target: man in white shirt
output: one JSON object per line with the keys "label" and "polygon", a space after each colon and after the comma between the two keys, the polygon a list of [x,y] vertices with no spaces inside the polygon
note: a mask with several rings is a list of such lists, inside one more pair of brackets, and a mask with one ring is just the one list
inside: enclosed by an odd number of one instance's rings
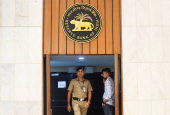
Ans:
{"label": "man in white shirt", "polygon": [[114,103],[114,99],[115,95],[114,90],[115,90],[114,83],[113,79],[109,76],[111,76],[111,69],[109,68],[105,68],[102,70],[104,81],[103,79],[104,85],[104,91],[103,98],[103,102],[102,104],[105,115],[114,115],[115,108],[114,105],[115,107]]}

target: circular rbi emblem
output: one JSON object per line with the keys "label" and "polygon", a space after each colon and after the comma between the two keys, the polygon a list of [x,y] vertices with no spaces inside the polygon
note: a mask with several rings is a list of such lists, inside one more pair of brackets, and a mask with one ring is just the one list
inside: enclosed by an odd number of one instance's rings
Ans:
{"label": "circular rbi emblem", "polygon": [[99,34],[102,28],[102,18],[98,10],[93,6],[89,4],[83,3],[77,3],[79,4],[75,4],[67,9],[63,16],[62,23],[62,27],[66,36],[70,38],[72,40],[76,42],[82,43],[89,42],[96,38]]}

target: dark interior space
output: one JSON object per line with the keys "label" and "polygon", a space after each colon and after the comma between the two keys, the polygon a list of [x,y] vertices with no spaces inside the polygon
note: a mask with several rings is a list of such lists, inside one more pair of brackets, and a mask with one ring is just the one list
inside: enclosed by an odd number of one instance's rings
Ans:
{"label": "dark interior space", "polygon": [[[72,79],[76,78],[76,74],[68,73],[64,72],[60,72],[59,75],[60,76],[51,76],[51,99],[52,115],[74,115],[74,113],[68,113],[67,110],[67,89],[69,84]],[[85,74],[84,78],[89,80],[90,81],[93,88],[91,103],[89,108],[88,111],[87,115],[104,115],[101,103],[103,102],[102,98],[104,91],[103,79],[101,75],[103,73],[99,72],[94,72],[96,73],[91,73]],[[58,81],[66,81],[66,88],[58,88]],[[112,77],[114,80],[114,74],[112,71]],[[55,73],[50,73],[53,74]]]}
{"label": "dark interior space", "polygon": [[[74,114],[73,110],[70,114],[67,110],[67,93],[68,93],[67,89],[71,80],[77,77],[76,74],[77,73],[72,73],[64,71],[65,72],[55,70],[55,73],[54,71],[50,72],[51,86],[51,115],[74,115]],[[89,73],[85,73],[85,74],[84,78],[90,81],[91,84],[93,89],[91,103],[87,113],[87,115],[104,115],[103,109],[102,106],[103,99],[102,99],[104,91],[104,86],[103,81],[102,72],[96,72],[96,70],[92,70],[95,72]],[[51,67],[55,66],[62,67],[62,65],[65,67],[70,67],[74,66],[75,67],[84,65],[85,66],[92,67],[96,66],[104,67],[109,66],[113,66],[114,68],[114,56],[105,58],[107,60],[102,60],[104,59],[99,57],[99,58],[93,57],[88,60],[82,61],[76,61],[75,62],[74,57],[65,58],[58,56],[54,57],[51,57],[51,59],[50,63]],[[44,55],[44,112],[45,114],[43,115],[46,115],[47,111],[46,110],[46,85],[46,60],[45,62],[46,58]],[[119,114],[121,114],[121,76],[120,78],[121,71],[120,54],[119,57],[119,101],[119,105],[120,109],[119,110]],[[66,84],[67,85],[63,88],[59,88],[57,83],[62,81],[64,81]],[[116,73],[112,72],[112,78],[114,81],[115,74]],[[85,62],[88,61],[88,63]],[[95,61],[94,58],[96,59]],[[91,65],[88,64],[90,63]],[[66,65],[69,64],[71,65]],[[111,61],[112,59],[112,63]],[[105,62],[105,66],[104,64]]]}

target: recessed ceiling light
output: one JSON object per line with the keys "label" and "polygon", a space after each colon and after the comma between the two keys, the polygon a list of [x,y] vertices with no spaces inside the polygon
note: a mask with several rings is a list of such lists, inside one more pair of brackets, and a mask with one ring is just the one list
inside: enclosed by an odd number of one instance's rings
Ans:
{"label": "recessed ceiling light", "polygon": [[59,76],[59,73],[53,73],[55,74],[51,74],[51,76]]}
{"label": "recessed ceiling light", "polygon": [[79,57],[79,60],[84,60],[84,57]]}

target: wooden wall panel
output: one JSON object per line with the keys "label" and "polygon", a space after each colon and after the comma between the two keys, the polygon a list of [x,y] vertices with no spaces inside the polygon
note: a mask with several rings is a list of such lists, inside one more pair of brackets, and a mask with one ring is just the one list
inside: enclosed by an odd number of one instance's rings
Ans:
{"label": "wooden wall panel", "polygon": [[[90,42],[90,54],[97,54],[97,38],[96,38]],[[97,5],[97,0],[90,0],[90,4],[93,5],[97,10],[98,3]]]}
{"label": "wooden wall panel", "polygon": [[[90,48],[89,50],[90,44],[88,41],[87,43],[83,43],[83,54],[90,54]],[[88,5],[90,0],[83,0],[83,3],[88,3]]]}
{"label": "wooden wall panel", "polygon": [[[75,42],[75,54],[82,54],[83,50],[82,52],[82,43],[79,43]],[[82,3],[82,0],[75,0],[75,4],[78,3]]]}
{"label": "wooden wall panel", "polygon": [[113,46],[112,48],[113,43],[112,28],[112,0],[105,0],[105,4],[106,12],[105,10],[106,16],[106,54],[113,54]]}
{"label": "wooden wall panel", "polygon": [[59,0],[52,0],[52,44],[51,48],[52,46],[51,50],[51,54],[58,54],[58,47],[59,33],[59,17],[58,19],[59,15],[59,6],[60,8],[59,4]]}
{"label": "wooden wall panel", "polygon": [[98,9],[102,17],[102,21],[103,25],[102,23],[102,29],[98,37],[98,54],[105,54],[105,22],[106,24],[105,15],[105,1],[103,0],[98,0]]}
{"label": "wooden wall panel", "polygon": [[44,31],[44,37],[43,35],[44,39],[44,54],[50,54],[51,52],[50,53],[51,49],[51,0],[44,0],[44,10],[45,8],[44,13],[44,29],[43,27]]}
{"label": "wooden wall panel", "polygon": [[[44,54],[72,54],[70,55],[79,54],[120,54],[120,0],[44,0],[44,37]],[[73,41],[67,37],[66,36],[62,29],[62,19],[63,15],[67,8],[75,3],[83,3],[81,2],[88,3],[89,3],[98,9],[102,17],[102,29],[98,37],[92,41],[87,43],[78,43]]]}
{"label": "wooden wall panel", "polygon": [[[75,45],[74,41],[73,41],[67,37],[67,54],[74,54],[74,45]],[[67,0],[67,9],[74,4],[74,0]]]}
{"label": "wooden wall panel", "polygon": [[59,54],[66,54],[66,46],[67,42],[66,41],[66,36],[62,28],[62,19],[64,12],[65,14],[66,8],[66,0],[60,0],[60,10],[59,25]]}
{"label": "wooden wall panel", "polygon": [[113,38],[113,43],[114,49],[113,47],[114,53],[115,54],[120,54],[120,1],[118,0],[113,0],[113,36],[114,40]]}

